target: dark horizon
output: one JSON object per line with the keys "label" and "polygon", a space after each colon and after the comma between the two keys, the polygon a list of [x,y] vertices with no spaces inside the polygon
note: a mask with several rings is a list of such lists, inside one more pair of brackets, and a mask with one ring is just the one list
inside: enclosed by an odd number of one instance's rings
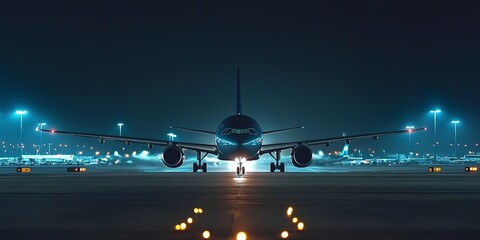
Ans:
{"label": "dark horizon", "polygon": [[[409,125],[429,128],[429,132],[412,134],[412,143],[419,142],[414,151],[433,152],[433,117],[428,111],[439,107],[442,111],[437,118],[439,153],[452,154],[453,120],[460,120],[458,127],[458,142],[477,152],[480,148],[471,146],[479,143],[479,94],[475,84],[480,75],[478,68],[480,47],[478,6],[469,2],[431,1],[332,1],[279,3],[247,1],[239,3],[191,1],[186,2],[128,1],[73,1],[3,1],[0,5],[0,80],[0,140],[18,144],[20,134],[19,117],[13,113],[18,109],[30,111],[23,119],[23,136],[25,144],[39,143],[39,134],[33,131],[38,123],[47,122],[47,128],[108,134],[118,134],[117,122],[123,122],[122,135],[166,139],[172,125],[209,130],[214,130],[225,117],[235,114],[236,67],[240,67],[242,84],[242,112],[256,119],[263,130],[300,126],[305,126],[304,130],[275,135],[265,139],[266,143],[305,138],[310,139],[339,136],[344,132],[354,134],[402,129]],[[407,152],[408,135],[382,138],[375,142],[369,140],[353,141],[352,147],[370,147],[395,152]],[[64,136],[44,136],[45,140],[57,143],[98,145],[96,141]],[[179,140],[214,142],[208,136],[176,131]],[[118,143],[107,146],[118,149],[124,146]]]}

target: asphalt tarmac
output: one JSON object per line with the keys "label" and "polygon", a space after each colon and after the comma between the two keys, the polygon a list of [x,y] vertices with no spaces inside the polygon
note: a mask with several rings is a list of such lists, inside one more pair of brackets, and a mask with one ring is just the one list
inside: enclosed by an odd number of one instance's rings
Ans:
{"label": "asphalt tarmac", "polygon": [[[210,239],[234,239],[238,231],[244,231],[250,239],[280,239],[281,231],[288,231],[290,239],[477,239],[480,234],[480,173],[463,173],[463,167],[457,167],[441,173],[426,173],[426,165],[408,168],[362,168],[352,171],[356,167],[336,167],[331,171],[299,173],[248,173],[241,178],[232,173],[211,172],[207,173],[144,172],[92,167],[85,173],[66,173],[65,167],[39,168],[32,167],[32,173],[15,173],[13,167],[0,167],[0,239],[168,239],[203,239],[202,234],[205,229],[211,233]],[[306,226],[300,232],[292,221],[294,216]],[[186,230],[175,231],[175,225],[186,222]],[[286,213],[288,206],[293,207],[293,214],[289,217]],[[194,214],[194,208],[202,208],[202,214]],[[193,223],[187,224],[187,217],[192,217]]]}

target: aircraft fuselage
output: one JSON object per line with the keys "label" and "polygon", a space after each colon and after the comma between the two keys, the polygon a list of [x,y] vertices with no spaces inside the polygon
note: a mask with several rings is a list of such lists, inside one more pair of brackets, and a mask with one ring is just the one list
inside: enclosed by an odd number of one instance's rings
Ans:
{"label": "aircraft fuselage", "polygon": [[215,142],[219,151],[219,155],[218,158],[222,160],[234,160],[237,158],[243,158],[247,160],[254,160],[258,159],[259,151],[262,146],[263,138],[261,129],[258,123],[252,118],[246,115],[232,115],[223,120],[219,125],[215,133]]}

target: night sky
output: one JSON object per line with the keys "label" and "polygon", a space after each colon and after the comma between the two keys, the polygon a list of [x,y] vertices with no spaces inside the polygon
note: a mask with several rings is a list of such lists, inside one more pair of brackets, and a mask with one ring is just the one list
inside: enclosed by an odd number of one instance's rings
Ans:
{"label": "night sky", "polygon": [[[443,111],[438,116],[439,153],[452,153],[448,144],[453,143],[453,126],[450,121],[456,119],[463,121],[458,127],[459,143],[471,146],[480,142],[479,109],[480,49],[480,8],[469,1],[289,1],[93,1],[16,1],[2,0],[0,7],[0,140],[19,143],[20,121],[13,111],[24,108],[30,112],[24,117],[24,143],[39,143],[39,134],[34,131],[37,123],[46,122],[51,129],[108,134],[118,134],[118,122],[124,122],[123,135],[165,139],[171,125],[214,131],[222,119],[235,113],[236,67],[241,69],[243,113],[255,118],[264,130],[300,126],[305,126],[304,130],[265,137],[265,143],[338,136],[344,132],[352,134],[403,129],[407,125],[430,128],[429,132],[412,134],[412,142],[419,142],[414,151],[433,152],[433,116],[428,111],[437,107]],[[408,135],[382,138],[378,141],[365,140],[352,143],[358,147],[372,147],[390,152],[407,152]],[[68,136],[44,136],[46,142],[64,142],[71,144],[87,143],[98,147],[97,142]],[[213,136],[177,132],[179,141],[187,141],[213,143]],[[109,145],[117,148],[123,144]]]}

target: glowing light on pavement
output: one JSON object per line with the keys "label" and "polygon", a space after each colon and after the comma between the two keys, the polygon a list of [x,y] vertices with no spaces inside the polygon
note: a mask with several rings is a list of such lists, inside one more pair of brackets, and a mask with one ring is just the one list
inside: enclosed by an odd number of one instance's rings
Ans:
{"label": "glowing light on pavement", "polygon": [[281,238],[285,239],[288,238],[289,234],[288,231],[283,231],[281,234]]}
{"label": "glowing light on pavement", "polygon": [[200,213],[199,212],[198,208],[194,208],[194,213],[196,214]]}
{"label": "glowing light on pavement", "polygon": [[193,222],[193,220],[190,216],[187,220],[188,225],[189,224],[192,224]]}
{"label": "glowing light on pavement", "polygon": [[204,239],[209,239],[211,235],[209,231],[207,230],[205,230],[202,235]]}
{"label": "glowing light on pavement", "polygon": [[293,212],[293,208],[292,207],[288,207],[287,211],[287,215],[290,216],[291,216]]}
{"label": "glowing light on pavement", "polygon": [[181,227],[178,223],[175,227],[176,232],[177,231],[181,230]]}
{"label": "glowing light on pavement", "polygon": [[297,228],[300,232],[301,231],[303,230],[305,226],[303,222],[299,222],[297,226]]}
{"label": "glowing light on pavement", "polygon": [[187,225],[185,224],[187,223],[181,223],[180,226],[181,230],[186,230]]}
{"label": "glowing light on pavement", "polygon": [[237,240],[247,240],[247,234],[244,232],[239,232],[238,234],[237,232],[236,239]]}
{"label": "glowing light on pavement", "polygon": [[293,223],[297,223],[298,222],[298,218],[296,217],[295,216],[292,220]]}

